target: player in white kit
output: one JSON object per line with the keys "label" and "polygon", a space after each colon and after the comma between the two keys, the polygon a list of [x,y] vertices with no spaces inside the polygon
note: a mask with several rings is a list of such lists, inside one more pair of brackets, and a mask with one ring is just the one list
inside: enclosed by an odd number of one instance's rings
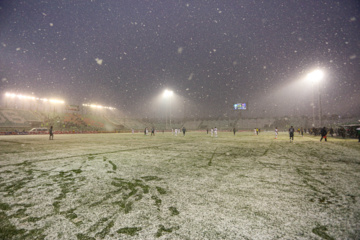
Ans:
{"label": "player in white kit", "polygon": [[278,135],[278,130],[276,126],[275,131],[275,139],[277,139]]}

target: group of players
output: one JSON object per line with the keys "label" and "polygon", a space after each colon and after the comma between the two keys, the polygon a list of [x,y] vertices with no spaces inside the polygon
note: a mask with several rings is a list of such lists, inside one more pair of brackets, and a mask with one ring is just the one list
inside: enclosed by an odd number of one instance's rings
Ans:
{"label": "group of players", "polygon": [[[323,127],[320,132],[321,137],[320,142],[324,139],[327,141],[327,135],[328,131],[327,131],[326,127]],[[291,126],[288,131],[289,133],[290,138],[290,142],[293,142],[294,140],[294,136],[295,130],[293,126]],[[217,132],[217,128],[215,127],[216,128],[211,128],[210,133],[211,131],[211,137],[216,137],[218,136]],[[49,130],[49,140],[53,140],[53,126],[51,126]],[[177,136],[178,132],[180,135],[181,131],[180,129],[172,129],[172,134],[176,136]],[[278,135],[278,129],[276,126],[275,131],[275,139],[277,139]],[[151,130],[151,136],[155,136],[155,130],[153,127]],[[182,128],[183,136],[185,136],[186,130],[186,128],[184,127]],[[254,129],[256,136],[260,132],[259,129]],[[148,131],[149,132],[147,128],[144,129],[144,134],[147,135],[148,135]],[[236,131],[235,127],[233,130],[234,136],[236,132]],[[207,129],[207,134],[209,133],[209,129]],[[132,133],[134,133],[134,129],[132,129]],[[359,143],[360,141],[360,136],[359,138]]]}
{"label": "group of players", "polygon": [[[327,143],[327,134],[328,132],[326,128],[327,127],[323,127],[320,132],[321,137],[320,142],[321,142],[324,138]],[[294,136],[295,130],[292,125],[288,130],[289,132],[290,138],[290,142],[293,142],[294,140]],[[278,134],[278,130],[276,126],[275,131],[275,138],[277,138]]]}
{"label": "group of players", "polygon": [[[181,129],[172,129],[172,135],[173,135],[177,136],[178,132],[180,135],[181,131],[183,132],[183,136],[185,136],[186,130],[186,128],[184,127]],[[156,131],[154,127],[151,130],[151,136],[155,136],[155,133]],[[144,135],[148,135],[149,131],[147,127],[144,130]],[[134,130],[133,128],[132,131],[133,135],[135,131]],[[164,133],[164,129],[162,132]]]}

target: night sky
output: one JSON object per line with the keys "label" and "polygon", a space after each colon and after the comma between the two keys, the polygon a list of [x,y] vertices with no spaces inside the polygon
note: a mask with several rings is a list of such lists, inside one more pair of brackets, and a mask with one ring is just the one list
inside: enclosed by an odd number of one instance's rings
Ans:
{"label": "night sky", "polygon": [[259,1],[245,0],[233,1],[129,0],[59,0],[55,1],[27,0],[2,0],[0,4],[0,93],[14,92],[42,97],[55,97],[63,99],[70,104],[94,103],[115,107],[128,115],[153,117],[161,106],[156,104],[156,98],[167,88],[173,90],[177,97],[172,104],[174,116],[181,116],[184,112],[192,116],[225,116],[235,114],[231,107],[238,102],[249,102],[248,116],[301,115],[312,115],[311,105],[313,94],[317,100],[318,88],[304,81],[306,74],[317,68],[323,69],[325,75],[319,87],[321,94],[324,114],[360,114],[360,0],[327,1],[323,0],[269,0]]}

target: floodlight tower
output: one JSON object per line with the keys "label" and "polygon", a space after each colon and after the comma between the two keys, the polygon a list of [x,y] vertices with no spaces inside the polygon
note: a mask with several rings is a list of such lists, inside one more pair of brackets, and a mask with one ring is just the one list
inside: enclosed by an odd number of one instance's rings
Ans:
{"label": "floodlight tower", "polygon": [[[319,116],[319,127],[322,127],[322,114],[321,99],[320,86],[320,82],[322,79],[324,75],[323,71],[322,71],[318,69],[307,74],[307,75],[306,79],[313,84],[313,89],[315,84],[319,85],[318,86],[318,98]],[[313,126],[314,124],[314,114],[315,116],[314,109],[314,93],[313,96]]]}
{"label": "floodlight tower", "polygon": [[[170,123],[170,129],[171,127],[171,98],[173,95],[173,91],[166,89],[163,94],[163,98],[166,100],[168,100],[169,104],[170,111],[169,115]],[[166,112],[166,130],[167,128],[167,110]]]}

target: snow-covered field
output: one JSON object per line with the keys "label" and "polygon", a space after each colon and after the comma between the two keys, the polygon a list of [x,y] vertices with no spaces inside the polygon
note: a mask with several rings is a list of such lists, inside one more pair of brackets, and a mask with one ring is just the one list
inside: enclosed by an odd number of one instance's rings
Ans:
{"label": "snow-covered field", "polygon": [[360,143],[353,139],[347,140],[329,138],[328,142],[320,142],[318,137],[295,135],[295,143],[289,143],[287,133],[280,133],[279,139],[274,139],[274,133],[261,133],[258,137],[249,132],[237,133],[219,133],[219,138],[212,138],[205,133],[188,132],[185,137],[159,133],[154,137],[137,134],[103,134],[55,135],[54,140],[49,142],[47,135],[33,136],[0,136],[0,239],[220,239],[360,239]]}

